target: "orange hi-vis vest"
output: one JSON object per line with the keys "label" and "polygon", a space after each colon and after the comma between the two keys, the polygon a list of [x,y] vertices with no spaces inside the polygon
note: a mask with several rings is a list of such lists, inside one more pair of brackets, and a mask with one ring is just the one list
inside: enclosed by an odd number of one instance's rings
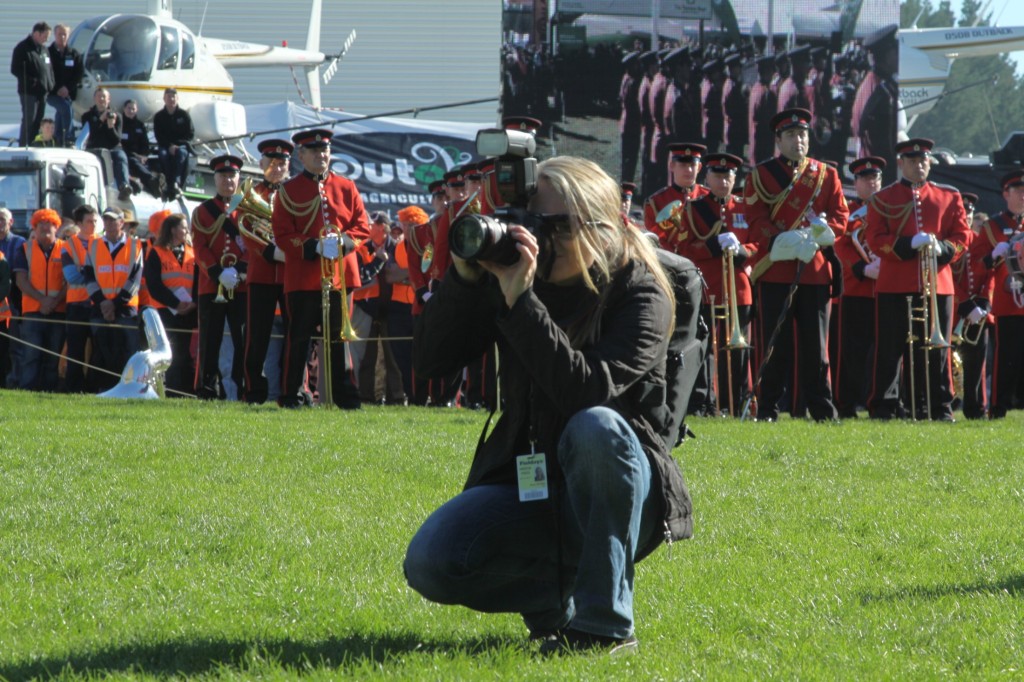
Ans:
{"label": "orange hi-vis vest", "polygon": [[[409,284],[401,282],[392,283],[391,301],[412,304],[416,296],[413,287]],[[353,295],[354,300],[367,300],[376,298],[380,296],[380,288],[377,277],[373,279],[373,283],[366,287],[356,290]],[[405,269],[409,267],[406,243],[404,239],[398,242],[395,251],[395,261],[399,267]],[[356,250],[363,263],[369,263],[374,257],[362,245]],[[383,269],[378,277],[383,276]]]}
{"label": "orange hi-vis vest", "polygon": [[[28,277],[31,285],[45,296],[56,297],[61,293],[65,283],[61,261],[61,254],[64,247],[64,240],[56,240],[48,258],[40,247],[36,239],[25,241],[24,247],[28,266]],[[22,309],[24,314],[40,312],[40,302],[23,291]],[[53,312],[65,312],[65,301],[61,301]]]}
{"label": "orange hi-vis vest", "polygon": [[[152,247],[158,256],[161,264],[161,280],[164,286],[172,291],[182,288],[191,293],[193,286],[195,266],[194,254],[191,246],[186,244],[184,248],[184,255],[180,264],[171,249],[157,246]],[[158,309],[167,307],[155,298],[151,298],[150,305]]]}
{"label": "orange hi-vis vest", "polygon": [[[5,298],[0,299],[0,325],[6,326],[11,319],[12,315],[10,307],[6,296]],[[0,253],[0,263],[6,260],[1,250]]]}
{"label": "orange hi-vis vest", "polygon": [[[84,267],[88,248],[91,243],[97,237],[84,238],[76,235],[65,242],[65,247],[70,255],[74,266],[80,270]],[[86,284],[78,285],[68,284],[66,299],[67,304],[87,302],[89,298]],[[83,238],[88,240],[83,244]]]}
{"label": "orange hi-vis vest", "polygon": [[[89,260],[93,265],[96,280],[102,290],[104,297],[112,301],[124,287],[130,275],[132,269],[139,256],[139,240],[128,236],[125,244],[113,259],[104,239],[97,238],[89,245]],[[138,306],[138,294],[136,293],[129,302],[129,306],[137,310]]]}

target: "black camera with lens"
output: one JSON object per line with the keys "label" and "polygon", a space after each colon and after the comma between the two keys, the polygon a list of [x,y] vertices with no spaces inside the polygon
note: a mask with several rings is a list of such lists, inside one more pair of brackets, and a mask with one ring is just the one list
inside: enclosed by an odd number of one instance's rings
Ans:
{"label": "black camera with lens", "polygon": [[537,160],[533,156],[537,145],[532,134],[520,131],[500,129],[486,129],[478,132],[476,140],[477,151],[480,156],[495,159],[494,169],[497,192],[505,205],[496,209],[494,216],[471,214],[463,215],[451,225],[449,233],[449,247],[453,254],[469,262],[485,261],[508,265],[516,262],[519,258],[516,242],[509,233],[510,224],[520,224],[532,230],[531,221],[526,209],[530,198],[536,188]]}

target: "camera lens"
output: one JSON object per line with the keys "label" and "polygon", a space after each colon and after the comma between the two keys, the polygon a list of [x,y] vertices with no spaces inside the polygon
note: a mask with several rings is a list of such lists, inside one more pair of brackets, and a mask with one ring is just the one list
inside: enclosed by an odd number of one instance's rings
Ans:
{"label": "camera lens", "polygon": [[508,232],[507,224],[491,216],[470,214],[462,217],[452,225],[449,234],[449,247],[453,254],[467,261],[489,261],[507,265],[516,262],[519,256],[515,241]]}

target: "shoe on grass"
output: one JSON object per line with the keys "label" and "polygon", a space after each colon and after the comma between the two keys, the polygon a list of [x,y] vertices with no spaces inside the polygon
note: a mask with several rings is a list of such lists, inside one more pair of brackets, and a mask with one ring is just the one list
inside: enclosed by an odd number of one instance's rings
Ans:
{"label": "shoe on grass", "polygon": [[539,652],[544,655],[561,655],[592,652],[603,652],[610,656],[634,653],[639,649],[639,642],[633,634],[625,638],[618,638],[588,633],[576,630],[567,629],[558,636],[549,637],[542,642]]}

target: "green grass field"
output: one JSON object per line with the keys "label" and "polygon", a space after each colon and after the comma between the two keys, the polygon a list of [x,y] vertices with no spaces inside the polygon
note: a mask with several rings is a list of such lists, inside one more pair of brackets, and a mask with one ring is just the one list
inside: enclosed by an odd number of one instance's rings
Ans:
{"label": "green grass field", "polygon": [[765,424],[694,420],[698,439],[678,448],[695,504],[695,537],[654,554],[638,566],[636,609],[640,654],[615,660],[599,656],[541,659],[516,615],[488,615],[426,603],[406,586],[400,569],[406,544],[427,513],[460,489],[485,414],[417,408],[367,408],[358,414],[174,401],[126,402],[0,391],[0,678],[256,678],[553,679],[1021,679],[1024,675],[1024,540],[1024,415],[993,423],[921,424],[854,421],[824,426],[795,421]]}

